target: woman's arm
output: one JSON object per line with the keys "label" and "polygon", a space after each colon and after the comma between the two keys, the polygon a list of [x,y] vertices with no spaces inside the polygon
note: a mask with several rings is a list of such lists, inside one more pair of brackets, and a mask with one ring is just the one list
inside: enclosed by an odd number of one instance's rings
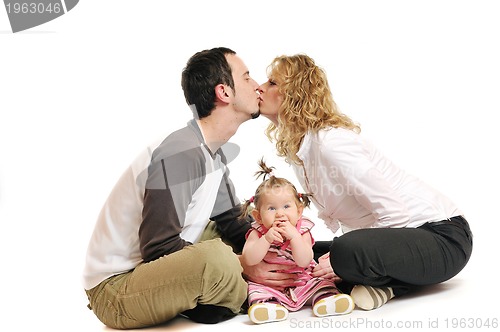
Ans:
{"label": "woman's arm", "polygon": [[344,190],[351,193],[359,204],[369,211],[379,221],[373,227],[405,227],[410,219],[408,210],[403,200],[394,189],[394,183],[399,175],[395,173],[384,174],[380,168],[391,168],[387,165],[377,167],[376,164],[385,162],[380,155],[372,155],[371,145],[362,141],[358,134],[352,133],[344,133],[340,135],[332,135],[321,143],[321,150],[325,165],[330,169],[336,170],[337,174],[338,186]]}

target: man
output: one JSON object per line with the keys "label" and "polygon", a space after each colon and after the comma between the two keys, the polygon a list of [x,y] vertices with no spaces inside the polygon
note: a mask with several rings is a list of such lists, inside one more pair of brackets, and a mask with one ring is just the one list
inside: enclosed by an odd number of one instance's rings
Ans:
{"label": "man", "polygon": [[196,53],[189,60],[183,71],[181,83],[186,100],[193,110],[194,118],[183,128],[171,134],[161,142],[149,148],[133,162],[117,183],[102,209],[89,244],[84,271],[84,287],[90,302],[89,307],[106,326],[120,329],[139,328],[163,323],[181,314],[197,322],[216,323],[237,314],[247,295],[247,285],[241,275],[242,269],[233,250],[219,239],[200,241],[210,220],[214,221],[218,232],[237,248],[242,248],[245,234],[249,227],[249,222],[238,220],[241,205],[236,198],[226,165],[230,154],[235,155],[234,145],[225,144],[235,133],[240,124],[259,115],[258,85],[250,76],[246,65],[231,49],[215,48]]}

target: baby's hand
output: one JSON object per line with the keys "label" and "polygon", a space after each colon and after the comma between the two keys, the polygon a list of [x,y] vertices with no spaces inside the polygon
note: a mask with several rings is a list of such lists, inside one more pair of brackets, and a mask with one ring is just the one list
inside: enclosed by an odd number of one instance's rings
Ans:
{"label": "baby's hand", "polygon": [[278,228],[282,236],[290,240],[301,236],[300,234],[294,226],[288,221],[282,221],[275,223],[277,228]]}
{"label": "baby's hand", "polygon": [[273,226],[273,227],[270,228],[265,235],[266,240],[270,243],[276,242],[280,242],[280,243],[284,242],[284,240],[282,235],[278,228]]}

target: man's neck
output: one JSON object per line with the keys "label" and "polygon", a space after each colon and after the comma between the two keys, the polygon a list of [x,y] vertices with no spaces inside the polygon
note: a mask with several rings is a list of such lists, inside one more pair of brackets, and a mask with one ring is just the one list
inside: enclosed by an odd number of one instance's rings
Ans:
{"label": "man's neck", "polygon": [[200,128],[206,144],[209,148],[212,153],[214,153],[233,136],[236,132],[240,124],[230,123],[226,121],[219,121],[214,117],[211,116],[197,121]]}

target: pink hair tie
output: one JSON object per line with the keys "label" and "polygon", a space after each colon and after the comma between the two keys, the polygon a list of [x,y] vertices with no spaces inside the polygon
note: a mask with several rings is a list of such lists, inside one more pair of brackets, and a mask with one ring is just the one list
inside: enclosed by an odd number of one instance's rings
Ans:
{"label": "pink hair tie", "polygon": [[253,203],[254,201],[254,196],[252,196],[249,200],[250,203]]}

